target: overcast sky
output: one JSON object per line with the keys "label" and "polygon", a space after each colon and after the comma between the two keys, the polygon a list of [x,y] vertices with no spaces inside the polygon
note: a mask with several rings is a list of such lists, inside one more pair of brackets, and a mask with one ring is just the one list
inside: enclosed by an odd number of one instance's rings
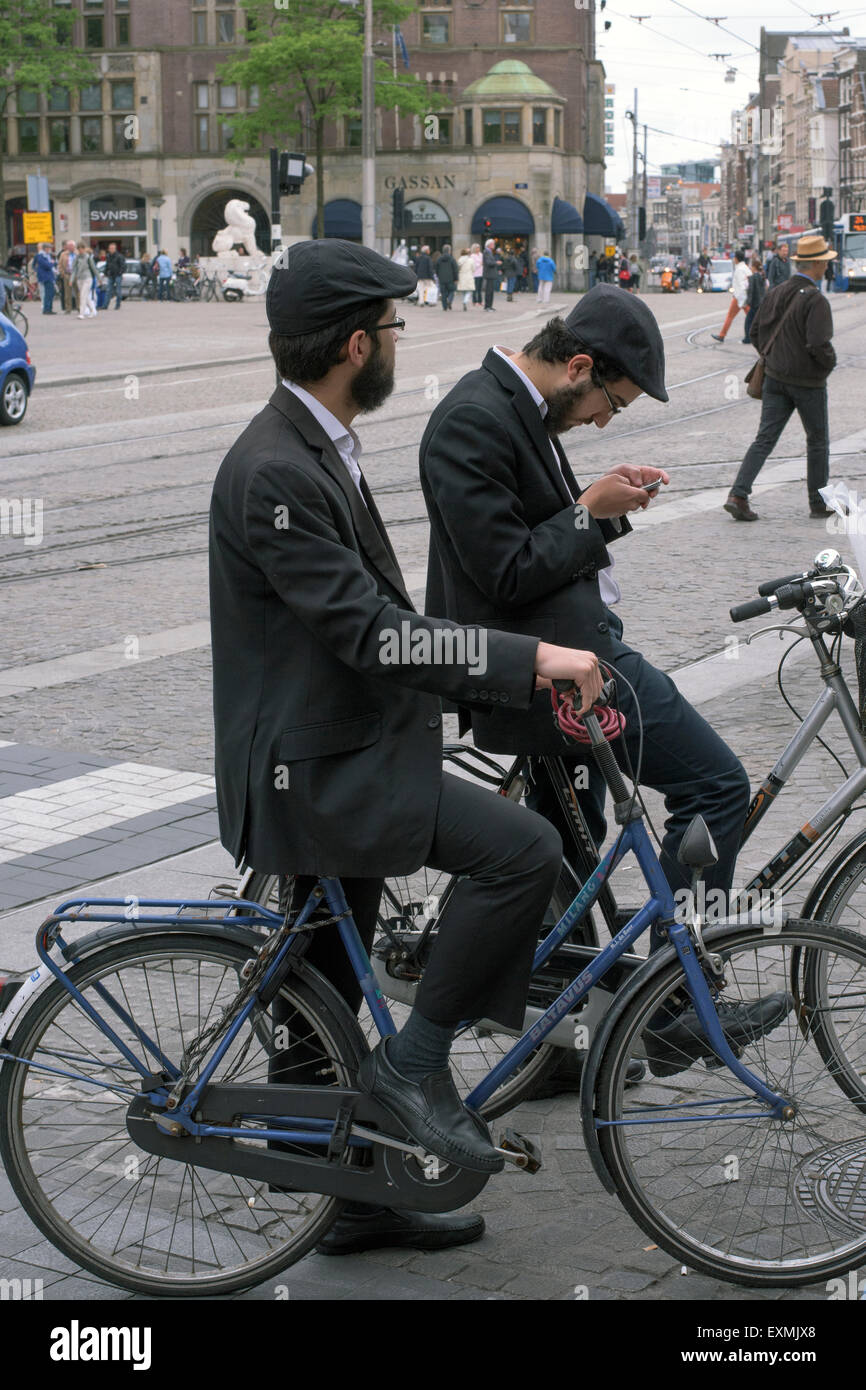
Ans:
{"label": "overcast sky", "polygon": [[[625,113],[633,107],[634,89],[638,90],[638,122],[671,134],[648,133],[648,174],[657,174],[661,164],[695,158],[717,158],[720,139],[730,138],[731,112],[742,106],[758,86],[758,45],[762,23],[768,30],[828,32],[848,26],[852,36],[866,36],[866,10],[851,3],[820,26],[815,19],[820,7],[809,0],[800,5],[788,0],[762,0],[768,12],[761,16],[747,0],[691,0],[680,5],[676,0],[610,0],[603,11],[597,10],[597,56],[604,63],[608,82],[615,83],[615,156],[607,162],[606,190],[622,192],[631,173],[632,126]],[[724,81],[727,68],[737,68],[734,82]],[[720,26],[707,21],[711,15],[721,18]],[[611,30],[603,31],[603,20],[611,20]],[[631,15],[648,15],[642,24]],[[730,55],[721,60],[712,58],[712,53]]]}

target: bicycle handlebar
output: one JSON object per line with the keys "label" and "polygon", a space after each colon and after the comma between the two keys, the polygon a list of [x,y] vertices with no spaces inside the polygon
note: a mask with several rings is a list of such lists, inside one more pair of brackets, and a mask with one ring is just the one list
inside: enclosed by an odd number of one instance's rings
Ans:
{"label": "bicycle handlebar", "polygon": [[758,594],[762,596],[771,596],[775,594],[776,590],[783,586],[805,579],[807,572],[800,571],[774,580],[765,581],[758,586]]}
{"label": "bicycle handlebar", "polygon": [[759,597],[733,607],[729,611],[732,622],[737,623],[742,622],[759,615],[769,613],[775,605],[769,597]]}

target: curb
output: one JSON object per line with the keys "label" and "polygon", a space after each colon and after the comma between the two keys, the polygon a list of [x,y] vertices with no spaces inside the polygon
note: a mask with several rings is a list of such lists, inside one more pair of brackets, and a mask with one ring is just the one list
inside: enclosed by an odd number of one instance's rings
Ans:
{"label": "curb", "polygon": [[106,381],[116,381],[126,375],[146,376],[230,365],[237,365],[260,361],[272,361],[270,352],[265,352],[227,358],[177,363],[155,366],[121,368],[114,371],[89,375],[46,379],[40,377],[40,388],[55,387]]}

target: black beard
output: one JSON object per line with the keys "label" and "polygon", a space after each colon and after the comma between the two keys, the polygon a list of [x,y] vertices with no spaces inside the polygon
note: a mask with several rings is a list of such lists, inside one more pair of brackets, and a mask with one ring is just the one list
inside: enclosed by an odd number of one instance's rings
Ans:
{"label": "black beard", "polygon": [[549,435],[557,435],[567,428],[566,422],[573,412],[575,406],[592,388],[592,383],[580,382],[574,386],[557,389],[547,398],[548,411],[544,419],[545,427]]}
{"label": "black beard", "polygon": [[394,366],[386,364],[377,340],[377,347],[352,381],[350,391],[353,400],[360,413],[369,413],[383,404],[394,389]]}

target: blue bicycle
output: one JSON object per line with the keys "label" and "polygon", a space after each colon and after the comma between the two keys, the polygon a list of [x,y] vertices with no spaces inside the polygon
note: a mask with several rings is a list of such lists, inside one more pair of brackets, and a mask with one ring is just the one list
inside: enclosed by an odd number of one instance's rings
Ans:
{"label": "blue bicycle", "polygon": [[[40,964],[0,1017],[0,1153],[20,1204],[47,1238],[76,1263],[114,1284],[146,1295],[210,1296],[235,1292],[270,1278],[311,1250],[346,1200],[437,1212],[463,1207],[491,1180],[428,1154],[353,1082],[368,1043],[344,1001],[303,958],[311,931],[338,930],[380,1034],[394,1029],[338,880],[322,879],[299,914],[282,916],[252,902],[74,899],[60,905],[36,934]],[[604,949],[583,947],[585,967],[467,1098],[478,1113],[540,1041],[568,1019],[578,1047],[589,1047],[580,1106],[583,1135],[596,1172],[653,1241],[690,1267],[735,1283],[786,1288],[840,1275],[866,1261],[866,942],[861,935],[807,920],[739,920],[708,930],[696,914],[681,922],[642,817],[593,714],[584,720],[621,829],[617,841],[537,950],[534,968],[540,971],[598,899],[608,876],[627,853],[635,854],[647,886],[648,899]],[[698,817],[680,849],[695,886],[713,856],[712,842]],[[534,1172],[542,1161],[532,1141],[507,1129],[499,1145],[509,1164]],[[666,943],[642,962],[629,949],[653,925]],[[630,1062],[645,1059],[646,1080],[627,1087]],[[69,929],[84,924],[105,924],[77,940]]]}

